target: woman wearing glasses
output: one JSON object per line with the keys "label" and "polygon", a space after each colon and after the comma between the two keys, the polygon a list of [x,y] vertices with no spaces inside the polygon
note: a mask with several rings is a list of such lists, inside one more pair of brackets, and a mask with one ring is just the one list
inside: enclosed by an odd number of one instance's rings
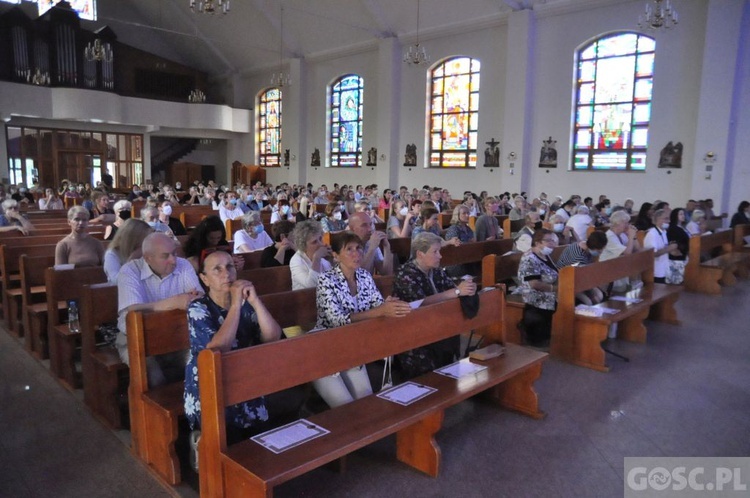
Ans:
{"label": "woman wearing glasses", "polygon": [[518,277],[521,284],[519,288],[525,304],[521,326],[525,334],[526,342],[529,346],[544,348],[548,347],[551,334],[552,318],[557,305],[557,293],[558,269],[550,257],[553,251],[558,244],[558,238],[553,232],[547,229],[539,229],[534,232],[531,249],[522,256],[519,264]]}

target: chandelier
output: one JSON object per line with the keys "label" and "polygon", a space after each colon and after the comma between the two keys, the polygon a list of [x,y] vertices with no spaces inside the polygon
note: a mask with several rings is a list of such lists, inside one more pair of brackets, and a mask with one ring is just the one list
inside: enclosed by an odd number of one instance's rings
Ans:
{"label": "chandelier", "polygon": [[40,69],[37,67],[35,73],[33,74],[29,71],[27,71],[27,82],[36,85],[41,86],[45,86],[50,84],[50,78],[47,72],[42,73]]}
{"label": "chandelier", "polygon": [[198,89],[192,90],[188,98],[189,103],[205,103],[206,101],[206,97],[205,93]]}
{"label": "chandelier", "polygon": [[674,27],[678,24],[678,15],[676,11],[673,7],[670,0],[650,0],[646,5],[645,12],[639,18],[638,26],[640,29],[661,30],[668,30]]}
{"label": "chandelier", "polygon": [[270,81],[271,85],[281,88],[285,86],[291,85],[291,76],[283,71],[283,15],[284,11],[283,4],[280,5],[280,26],[279,49],[279,68],[278,73],[273,73]]}
{"label": "chandelier", "polygon": [[100,39],[96,39],[93,43],[89,42],[84,51],[84,55],[87,60],[92,62],[97,61],[111,62],[113,58],[113,52],[108,43],[105,48]]}
{"label": "chandelier", "polygon": [[190,8],[193,12],[210,14],[212,15],[220,11],[224,14],[228,13],[230,9],[230,0],[190,0]]}
{"label": "chandelier", "polygon": [[419,39],[419,29],[420,7],[420,0],[417,0],[417,19],[416,42],[414,45],[409,46],[408,50],[404,53],[403,62],[410,65],[414,65],[429,64],[430,59],[425,50],[425,48],[420,46]]}

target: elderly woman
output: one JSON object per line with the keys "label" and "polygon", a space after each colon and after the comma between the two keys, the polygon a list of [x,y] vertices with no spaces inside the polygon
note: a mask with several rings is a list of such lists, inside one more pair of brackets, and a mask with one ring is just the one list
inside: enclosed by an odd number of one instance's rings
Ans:
{"label": "elderly woman", "polygon": [[131,218],[132,205],[130,201],[124,200],[120,200],[114,204],[113,209],[115,215],[115,219],[112,225],[108,225],[105,229],[104,240],[113,240],[118,230],[126,220]]}
{"label": "elderly woman", "polygon": [[707,230],[706,216],[704,211],[697,209],[695,209],[692,213],[690,222],[686,226],[686,227],[691,236],[699,236],[706,232]]}
{"label": "elderly woman", "polygon": [[103,264],[105,273],[109,282],[116,283],[120,268],[129,260],[141,257],[141,247],[143,240],[154,230],[145,222],[138,219],[129,219],[123,223],[112,241],[105,252]]}
{"label": "elderly woman", "polygon": [[292,207],[289,202],[286,198],[286,196],[279,195],[279,199],[273,209],[270,220],[271,223],[275,223],[279,221],[285,220],[290,221],[295,221],[296,217]]}
{"label": "elderly woman", "polygon": [[333,201],[327,204],[325,210],[325,217],[321,219],[322,228],[324,232],[336,232],[346,230],[346,222],[343,220],[342,207],[338,202]]}
{"label": "elderly woman", "polygon": [[550,257],[558,242],[557,237],[549,229],[539,229],[534,232],[531,250],[525,253],[521,258],[518,271],[518,278],[521,283],[518,290],[522,295],[525,306],[523,311],[522,326],[527,344],[533,347],[547,347],[551,336],[552,317],[556,308],[556,298],[558,274],[557,267]]}
{"label": "elderly woman", "polygon": [[549,219],[552,227],[552,230],[558,238],[558,245],[566,245],[575,242],[577,239],[574,230],[571,226],[567,226],[563,220],[563,216],[555,214],[550,215]]}
{"label": "elderly woman", "polygon": [[244,214],[242,210],[238,205],[238,201],[236,193],[232,191],[227,191],[224,196],[224,198],[218,208],[219,214],[221,221],[225,223],[228,220],[233,220],[239,218]]}
{"label": "elderly woman", "polygon": [[323,230],[320,224],[312,219],[297,223],[292,235],[297,251],[290,261],[290,267],[293,290],[316,287],[320,275],[331,269],[331,264],[325,259],[331,255],[331,248],[323,243]]}
{"label": "elderly woman", "polygon": [[263,249],[273,244],[273,241],[265,231],[261,218],[260,212],[256,211],[249,211],[242,216],[242,229],[235,232],[233,237],[235,254],[250,252]]}
{"label": "elderly woman", "polygon": [[88,224],[90,215],[88,210],[81,206],[74,206],[68,210],[67,218],[71,229],[71,233],[58,242],[55,251],[55,265],[69,264],[73,264],[79,267],[88,266],[100,266],[103,264],[104,252],[104,247],[100,241],[90,236],[87,232]]}
{"label": "elderly woman", "polygon": [[60,210],[65,209],[62,200],[56,195],[54,190],[48,187],[45,191],[45,196],[39,199],[38,203],[40,210]]}
{"label": "elderly woman", "polygon": [[[221,250],[207,256],[201,266],[199,276],[207,292],[204,296],[190,303],[187,310],[190,345],[190,354],[185,370],[185,386],[184,393],[185,413],[192,430],[196,431],[200,429],[201,418],[198,371],[197,364],[199,353],[207,347],[224,352],[278,340],[281,335],[281,328],[265,307],[250,281],[237,280],[237,270],[230,255]],[[263,397],[230,406],[225,411],[228,440],[236,442],[262,430],[269,417]],[[197,439],[196,435],[191,434],[191,442]]]}
{"label": "elderly woman", "polygon": [[159,210],[154,206],[148,204],[142,208],[140,214],[140,218],[151,226],[155,230],[153,231],[164,233],[173,238],[176,238],[168,225],[159,220]]}
{"label": "elderly woman", "polygon": [[508,216],[510,220],[520,220],[524,218],[528,211],[527,203],[525,198],[520,195],[516,195],[513,200],[514,206],[510,211]]}
{"label": "elderly woman", "polygon": [[475,238],[474,232],[469,225],[470,210],[468,206],[464,205],[460,205],[453,210],[450,226],[446,231],[445,236],[445,240],[457,239],[462,243],[474,242]]}
{"label": "elderly woman", "polygon": [[652,222],[652,227],[648,229],[643,241],[644,249],[653,249],[655,258],[654,263],[654,282],[659,283],[666,283],[666,277],[669,270],[669,254],[677,249],[677,243],[670,243],[667,237],[667,231],[669,227],[669,218],[670,212],[665,209],[660,209],[653,213]]}
{"label": "elderly woman", "polygon": [[413,228],[413,224],[416,218],[417,214],[408,208],[404,200],[396,200],[391,203],[391,214],[388,220],[387,229],[388,238],[409,237],[411,234]]}
{"label": "elderly woman", "polygon": [[[193,230],[182,248],[186,258],[197,272],[200,266],[202,253],[207,250],[212,250],[218,247],[227,246],[225,226],[218,216],[215,215],[204,218]],[[233,260],[237,271],[241,271],[244,266],[244,258],[239,255],[234,255]]]}
{"label": "elderly woman", "polygon": [[[363,248],[361,240],[355,233],[348,231],[333,239],[332,246],[336,266],[319,277],[316,292],[318,315],[317,328],[330,328],[381,316],[398,317],[406,316],[411,310],[409,304],[393,297],[384,299],[376,286],[371,274],[361,267],[363,256]],[[313,384],[318,392],[330,407],[334,408],[371,394],[372,389],[364,364],[342,372],[316,380]]]}
{"label": "elderly woman", "polygon": [[291,234],[296,224],[289,221],[280,221],[272,225],[272,232],[274,243],[263,249],[260,263],[262,268],[281,266],[289,266],[292,258],[296,250]]}
{"label": "elderly woman", "polygon": [[187,231],[179,218],[172,216],[173,212],[173,207],[176,201],[165,200],[158,205],[158,221],[168,226],[174,235],[177,236],[187,235]]}
{"label": "elderly woman", "polygon": [[35,228],[33,225],[21,215],[18,202],[12,199],[6,199],[1,204],[3,212],[0,216],[0,232],[21,231],[24,235],[28,235],[29,231]]}
{"label": "elderly woman", "polygon": [[[440,266],[441,256],[440,251],[443,241],[439,236],[429,232],[423,232],[412,239],[411,249],[412,257],[408,262],[400,267],[394,280],[393,289],[393,296],[407,302],[423,299],[422,305],[428,305],[463,296],[470,296],[476,294],[476,283],[463,279],[457,286],[454,282]],[[395,364],[403,379],[409,379],[453,362],[459,357],[460,339],[456,337],[441,341],[397,355]]]}

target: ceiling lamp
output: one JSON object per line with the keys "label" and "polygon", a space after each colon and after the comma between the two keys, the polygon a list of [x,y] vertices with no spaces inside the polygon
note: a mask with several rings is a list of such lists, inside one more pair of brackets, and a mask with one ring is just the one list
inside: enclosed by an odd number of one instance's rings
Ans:
{"label": "ceiling lamp", "polygon": [[108,43],[105,48],[100,39],[96,39],[93,43],[89,42],[84,51],[84,55],[87,60],[92,62],[97,61],[111,62],[113,58],[112,50]]}
{"label": "ceiling lamp", "polygon": [[271,85],[281,88],[285,86],[291,85],[291,76],[283,71],[283,15],[284,9],[281,3],[280,9],[280,26],[279,49],[279,68],[277,73],[273,73],[270,80]]}
{"label": "ceiling lamp", "polygon": [[205,103],[207,99],[205,93],[198,89],[192,90],[188,98],[189,103]]}
{"label": "ceiling lamp", "polygon": [[210,14],[212,15],[220,11],[224,14],[228,13],[230,9],[230,0],[190,0],[190,8],[193,12]]}
{"label": "ceiling lamp", "polygon": [[639,17],[638,27],[641,29],[658,30],[668,30],[674,27],[678,24],[678,15],[672,5],[670,0],[650,0],[646,5],[644,14]]}
{"label": "ceiling lamp", "polygon": [[419,39],[419,29],[420,7],[420,0],[417,0],[417,19],[416,42],[414,45],[409,46],[408,50],[404,54],[403,60],[405,64],[413,65],[430,64],[430,59],[424,48],[420,46]]}

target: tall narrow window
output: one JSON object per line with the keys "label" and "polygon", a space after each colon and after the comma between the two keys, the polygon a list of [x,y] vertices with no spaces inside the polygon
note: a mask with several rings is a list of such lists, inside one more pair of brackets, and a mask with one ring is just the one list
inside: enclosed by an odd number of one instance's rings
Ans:
{"label": "tall narrow window", "polygon": [[477,167],[477,143],[480,61],[467,57],[455,57],[442,62],[431,71],[429,142],[430,146],[430,167],[445,167],[450,168]]}
{"label": "tall narrow window", "polygon": [[357,75],[344,75],[333,83],[330,90],[329,115],[329,129],[330,167],[361,167],[362,149],[363,91],[363,79]]}
{"label": "tall narrow window", "polygon": [[281,148],[282,98],[282,92],[280,88],[271,88],[262,93],[259,97],[258,107],[257,128],[258,132],[256,141],[257,145],[257,156],[259,165],[269,167],[277,167],[281,165]]}
{"label": "tall narrow window", "polygon": [[576,97],[574,113],[573,148],[573,170],[645,171],[652,95],[655,42],[652,38],[636,33],[618,33],[602,37],[578,51],[576,65]]}

